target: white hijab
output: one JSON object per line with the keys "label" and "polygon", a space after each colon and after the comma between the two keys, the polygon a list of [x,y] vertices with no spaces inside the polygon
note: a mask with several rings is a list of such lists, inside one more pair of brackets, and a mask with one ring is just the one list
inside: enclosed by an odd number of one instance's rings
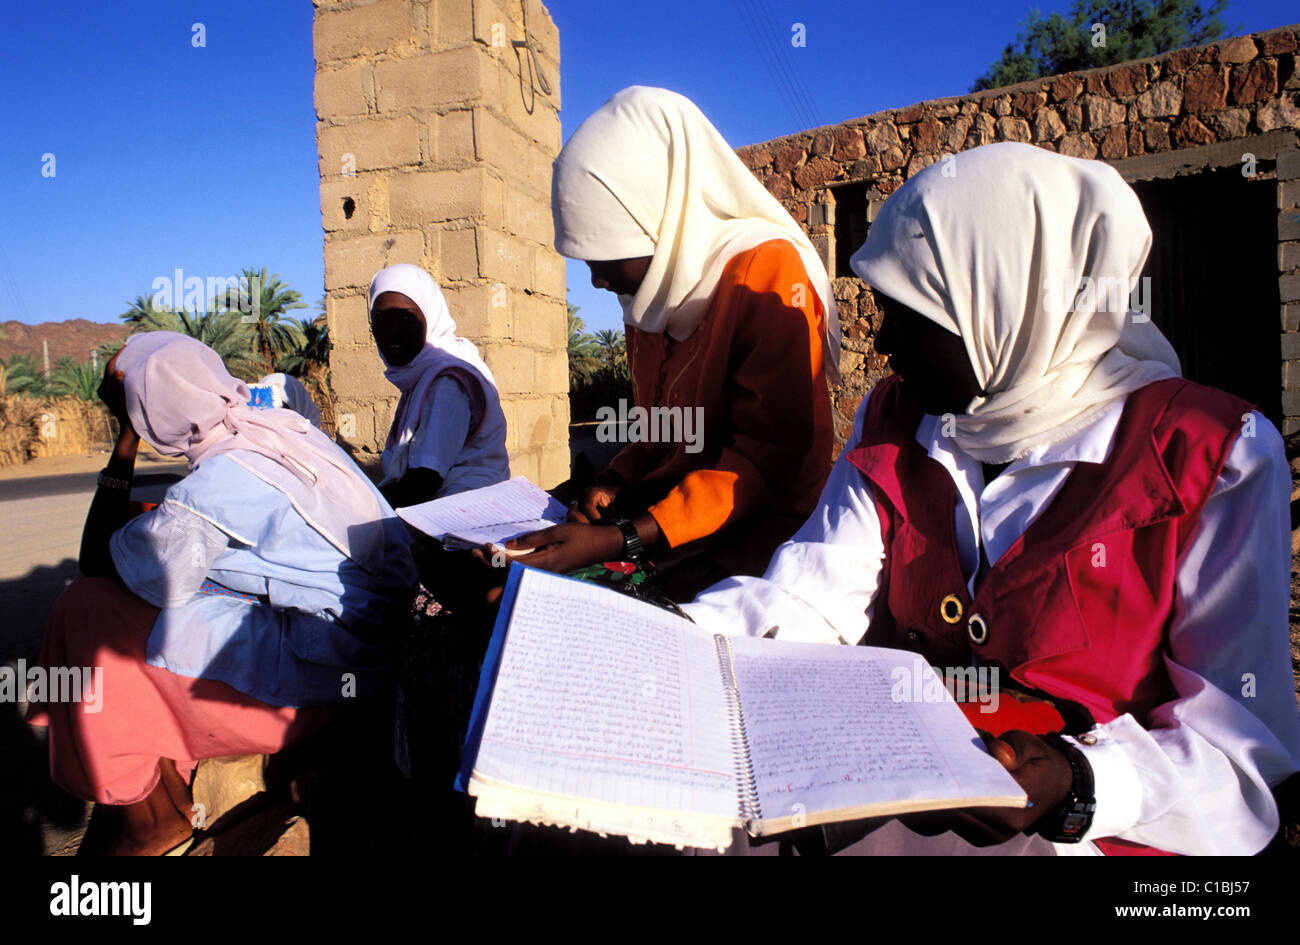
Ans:
{"label": "white hijab", "polygon": [[[439,374],[451,368],[478,375],[481,383],[496,389],[495,379],[473,343],[456,335],[456,328],[443,295],[433,278],[422,268],[409,264],[395,264],[380,271],[373,277],[369,294],[369,309],[372,314],[376,297],[386,292],[395,292],[408,296],[419,308],[427,325],[424,348],[407,365],[396,367],[386,364],[385,375],[402,393],[382,458],[386,482],[396,481],[404,472],[411,442],[420,420],[421,407],[428,391]],[[484,398],[491,399],[485,389]]]}
{"label": "white hijab", "polygon": [[958,153],[947,176],[942,161],[917,173],[883,204],[851,266],[872,287],[961,337],[984,396],[977,396],[955,421],[955,443],[966,453],[985,463],[1006,463],[1085,428],[1111,402],[1153,381],[1181,374],[1173,348],[1146,315],[1128,310],[1128,303],[1150,249],[1152,234],[1136,195],[1115,169],[1101,162],[1065,157],[1028,144],[1005,142]]}
{"label": "white hijab", "polygon": [[[384,512],[377,493],[342,450],[303,417],[289,410],[248,407],[250,392],[246,383],[229,375],[218,353],[194,338],[163,330],[131,335],[118,356],[116,368],[122,372],[128,418],[136,432],[163,456],[186,456],[192,471],[213,456],[223,454],[286,496],[305,521],[344,554],[375,574],[383,566],[386,547],[383,524]],[[257,461],[246,454],[254,452],[270,462]]]}
{"label": "white hijab", "polygon": [[644,280],[635,296],[620,296],[625,323],[651,333],[667,333],[679,341],[690,336],[703,319],[723,270],[734,256],[772,239],[786,239],[796,248],[824,310],[824,369],[832,383],[839,379],[840,331],[836,304],[826,270],[804,231],[743,164],[698,108],[682,95],[666,90],[635,85],[618,93],[582,123],[563,148],[553,167],[552,196],[556,250],[565,256],[590,262],[653,256]]}

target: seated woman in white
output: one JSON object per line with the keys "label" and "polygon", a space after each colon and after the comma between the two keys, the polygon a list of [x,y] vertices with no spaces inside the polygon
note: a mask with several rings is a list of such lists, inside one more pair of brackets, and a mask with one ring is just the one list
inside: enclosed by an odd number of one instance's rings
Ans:
{"label": "seated woman in white", "polygon": [[472,343],[458,336],[444,297],[430,275],[415,265],[397,264],[379,271],[372,281],[369,296],[371,329],[386,367],[385,375],[402,393],[382,457],[384,476],[378,487],[393,507],[399,508],[497,483],[509,478],[509,462],[505,446],[506,424],[493,375]]}

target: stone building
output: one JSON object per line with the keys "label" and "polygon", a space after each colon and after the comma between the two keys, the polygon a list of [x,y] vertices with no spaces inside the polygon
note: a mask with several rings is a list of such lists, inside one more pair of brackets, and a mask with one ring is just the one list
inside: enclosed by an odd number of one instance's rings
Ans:
{"label": "stone building", "polygon": [[400,261],[424,266],[440,284],[461,334],[478,344],[498,381],[508,426],[512,470],[548,487],[567,477],[569,462],[564,260],[554,251],[550,207],[550,166],[560,148],[559,35],[546,9],[533,0],[314,0],[315,96],[320,169],[327,311],[333,345],[331,371],[340,437],[364,463],[381,450],[397,399],[369,333],[366,292],[373,273]]}
{"label": "stone building", "polygon": [[1295,67],[1299,27],[1291,26],[1168,54],[905,107],[739,149],[742,160],[810,233],[832,276],[844,334],[843,383],[834,394],[838,440],[844,440],[863,395],[885,370],[871,343],[878,320],[872,296],[847,265],[883,200],[918,170],[961,151],[995,141],[1023,141],[1064,154],[1110,162],[1136,190],[1153,228],[1153,250],[1143,274],[1151,277],[1151,317],[1176,347],[1188,378],[1224,388],[1256,403],[1286,434],[1300,430],[1300,108],[1300,80]]}

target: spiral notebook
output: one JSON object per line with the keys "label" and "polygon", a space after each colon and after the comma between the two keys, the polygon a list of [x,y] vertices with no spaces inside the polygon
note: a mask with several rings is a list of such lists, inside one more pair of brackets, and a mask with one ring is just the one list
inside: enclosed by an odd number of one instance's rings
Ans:
{"label": "spiral notebook", "polygon": [[554,825],[684,846],[726,848],[736,826],[757,837],[821,823],[965,806],[1025,806],[1026,797],[1008,773],[989,754],[939,680],[920,690],[938,698],[898,700],[900,672],[915,674],[915,653],[877,648],[817,645],[710,634],[690,621],[612,590],[513,564],[483,668],[457,787],[476,797],[477,816]]}

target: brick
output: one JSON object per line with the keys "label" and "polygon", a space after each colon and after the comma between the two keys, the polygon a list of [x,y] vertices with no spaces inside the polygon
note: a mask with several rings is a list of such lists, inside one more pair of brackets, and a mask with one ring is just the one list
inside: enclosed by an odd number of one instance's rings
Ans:
{"label": "brick", "polygon": [[562,349],[567,341],[567,321],[565,315],[565,306],[557,299],[549,299],[523,292],[514,297],[511,309],[511,337],[517,342],[545,350]]}
{"label": "brick", "polygon": [[373,344],[368,351],[351,352],[331,373],[331,386],[336,396],[341,399],[352,399],[364,401],[372,398],[382,399],[395,395],[394,387],[384,376],[384,366]]}
{"label": "brick", "polygon": [[539,144],[528,140],[499,116],[486,109],[476,109],[474,116],[474,145],[477,158],[480,162],[494,167],[515,186],[530,193],[535,198],[549,201],[552,161],[556,152],[548,154]]}
{"label": "brick", "polygon": [[1278,244],[1279,269],[1282,273],[1289,273],[1293,270],[1300,269],[1300,242],[1291,241]]}
{"label": "brick", "polygon": [[1029,118],[1047,103],[1047,94],[1044,90],[1037,91],[1020,93],[1012,97],[1011,102],[1012,112],[1019,117]]}
{"label": "brick", "polygon": [[319,119],[346,117],[366,114],[373,94],[373,72],[371,64],[363,64],[327,71],[317,71],[315,78],[315,108]]}
{"label": "brick", "polygon": [[534,274],[534,251],[532,247],[507,234],[498,232],[485,226],[475,228],[477,243],[479,276],[483,278],[521,288],[531,288],[531,280]]}
{"label": "brick", "polygon": [[1288,428],[1287,433],[1296,432],[1292,428],[1292,418],[1297,417],[1300,413],[1300,391],[1284,391],[1282,394],[1282,403],[1284,415],[1288,418],[1287,423]]}
{"label": "brick", "polygon": [[1282,326],[1283,330],[1287,332],[1293,332],[1300,331],[1300,304],[1288,304],[1280,306]]}
{"label": "brick", "polygon": [[811,149],[811,153],[815,156],[826,158],[830,158],[834,148],[834,139],[830,133],[825,131],[819,131],[813,135],[813,139]]}
{"label": "brick", "polygon": [[1278,220],[1278,241],[1286,241],[1300,239],[1300,211],[1291,208],[1280,213]]}
{"label": "brick", "polygon": [[530,349],[511,344],[488,341],[485,347],[485,360],[498,381],[501,394],[517,394],[534,392],[534,366],[536,361],[535,352]]}
{"label": "brick", "polygon": [[500,93],[499,77],[493,61],[476,48],[467,46],[420,55],[408,59],[379,62],[374,67],[377,106],[380,112],[391,112],[405,108],[427,109],[435,106],[479,101],[484,98],[496,99]]}
{"label": "brick", "polygon": [[433,162],[438,165],[467,165],[476,160],[473,126],[473,109],[460,109],[441,115],[432,116],[429,120],[430,138],[433,150],[431,157]]}
{"label": "brick", "polygon": [[1229,63],[1238,63],[1250,61],[1257,55],[1257,50],[1253,40],[1249,37],[1236,37],[1220,45],[1218,58],[1220,62]]}
{"label": "brick", "polygon": [[1300,181],[1290,180],[1280,180],[1278,191],[1278,209],[1285,209],[1295,207],[1300,207]]}
{"label": "brick", "polygon": [[516,441],[519,447],[526,449],[542,447],[550,440],[553,432],[554,420],[549,397],[536,399],[518,400],[513,403],[514,411],[513,424],[517,429]]}
{"label": "brick", "polygon": [[933,118],[927,116],[914,127],[912,137],[913,146],[919,152],[927,152],[935,150],[938,146],[942,129],[941,123]]}
{"label": "brick", "polygon": [[[367,180],[364,176],[330,181],[322,181],[320,188],[320,199],[323,228],[327,234],[339,231],[346,233],[366,233],[368,216],[365,196]],[[350,200],[351,216],[346,215]]]}
{"label": "brick", "polygon": [[[566,275],[567,263],[563,256],[547,248],[537,248],[534,259],[535,273],[533,280],[534,291],[544,296],[563,300],[566,296]],[[582,266],[578,262],[574,266]]]}
{"label": "brick", "polygon": [[756,146],[737,149],[736,154],[750,170],[759,170],[772,162],[772,153],[770,148]]}
{"label": "brick", "polygon": [[341,237],[326,240],[324,248],[325,270],[325,287],[327,292],[346,287],[368,287],[371,279],[377,271],[393,263],[404,262],[418,264],[423,254],[423,235],[416,230],[387,234]]}
{"label": "brick", "polygon": [[345,125],[328,126],[320,129],[318,139],[321,177],[331,177],[344,172],[346,156],[351,155],[351,162],[357,172],[416,165],[420,162],[418,121],[408,115],[392,118],[364,120]]}
{"label": "brick", "polygon": [[369,327],[367,295],[363,294],[354,294],[346,296],[331,296],[327,298],[327,322],[332,343],[341,347],[353,346],[360,347],[368,347],[374,344]]}
{"label": "brick", "polygon": [[476,234],[474,226],[454,229],[443,229],[439,235],[439,255],[441,274],[444,280],[453,282],[476,281],[479,277],[478,255]]}
{"label": "brick", "polygon": [[995,132],[994,118],[989,114],[981,112],[974,117],[971,128],[963,145],[968,148],[984,145],[993,141]]}
{"label": "brick", "polygon": [[505,188],[505,212],[504,221],[512,235],[549,247],[554,242],[554,229],[552,215],[549,203],[523,193],[508,182]]}
{"label": "brick", "polygon": [[394,222],[400,225],[415,225],[452,219],[485,216],[490,219],[502,219],[503,209],[502,184],[481,167],[462,170],[420,171],[394,175],[389,182],[390,213]]}
{"label": "brick", "polygon": [[1066,102],[1062,107],[1061,111],[1067,130],[1075,132],[1080,131],[1083,126],[1083,111],[1081,103],[1077,101]]}
{"label": "brick", "polygon": [[535,363],[535,385],[539,392],[565,395],[564,400],[564,409],[567,414],[568,368],[566,351],[561,349],[554,352],[540,354]]}
{"label": "brick", "polygon": [[921,119],[923,112],[923,103],[918,103],[909,106],[898,111],[895,116],[895,121],[905,123],[917,121]]}
{"label": "brick", "polygon": [[1160,122],[1148,122],[1142,127],[1148,151],[1157,152],[1168,150],[1170,146],[1168,126]]}
{"label": "brick", "polygon": [[1125,105],[1097,95],[1086,95],[1083,101],[1085,129],[1090,130],[1107,128],[1124,121],[1126,114]]}
{"label": "brick", "polygon": [[[1280,300],[1285,303],[1297,302],[1300,301],[1300,275],[1293,274],[1290,274],[1279,277],[1279,292]],[[1300,357],[1299,353],[1294,357]]]}
{"label": "brick", "polygon": [[320,62],[384,52],[411,41],[414,27],[409,0],[379,0],[373,4],[342,11],[318,11],[313,24],[313,42],[315,58]]}
{"label": "brick", "polygon": [[788,176],[782,175],[775,175],[767,178],[762,182],[764,186],[772,195],[778,199],[783,199],[792,198],[795,193],[795,189]]}
{"label": "brick", "polygon": [[[527,82],[523,94],[520,89],[519,80],[503,72],[500,76],[503,84],[499,94],[504,102],[503,118],[527,139],[538,144],[546,154],[558,155],[561,144],[561,132],[556,99],[545,95],[538,90],[534,96],[527,96]],[[552,77],[553,88],[558,88],[558,78]]]}
{"label": "brick", "polygon": [[[508,287],[504,297],[494,291],[492,285],[478,284],[474,285],[444,286],[443,291],[453,318],[457,325],[457,333],[475,342],[482,352],[485,343],[508,339],[510,330],[510,308],[516,292]],[[503,300],[505,305],[495,304]]]}

